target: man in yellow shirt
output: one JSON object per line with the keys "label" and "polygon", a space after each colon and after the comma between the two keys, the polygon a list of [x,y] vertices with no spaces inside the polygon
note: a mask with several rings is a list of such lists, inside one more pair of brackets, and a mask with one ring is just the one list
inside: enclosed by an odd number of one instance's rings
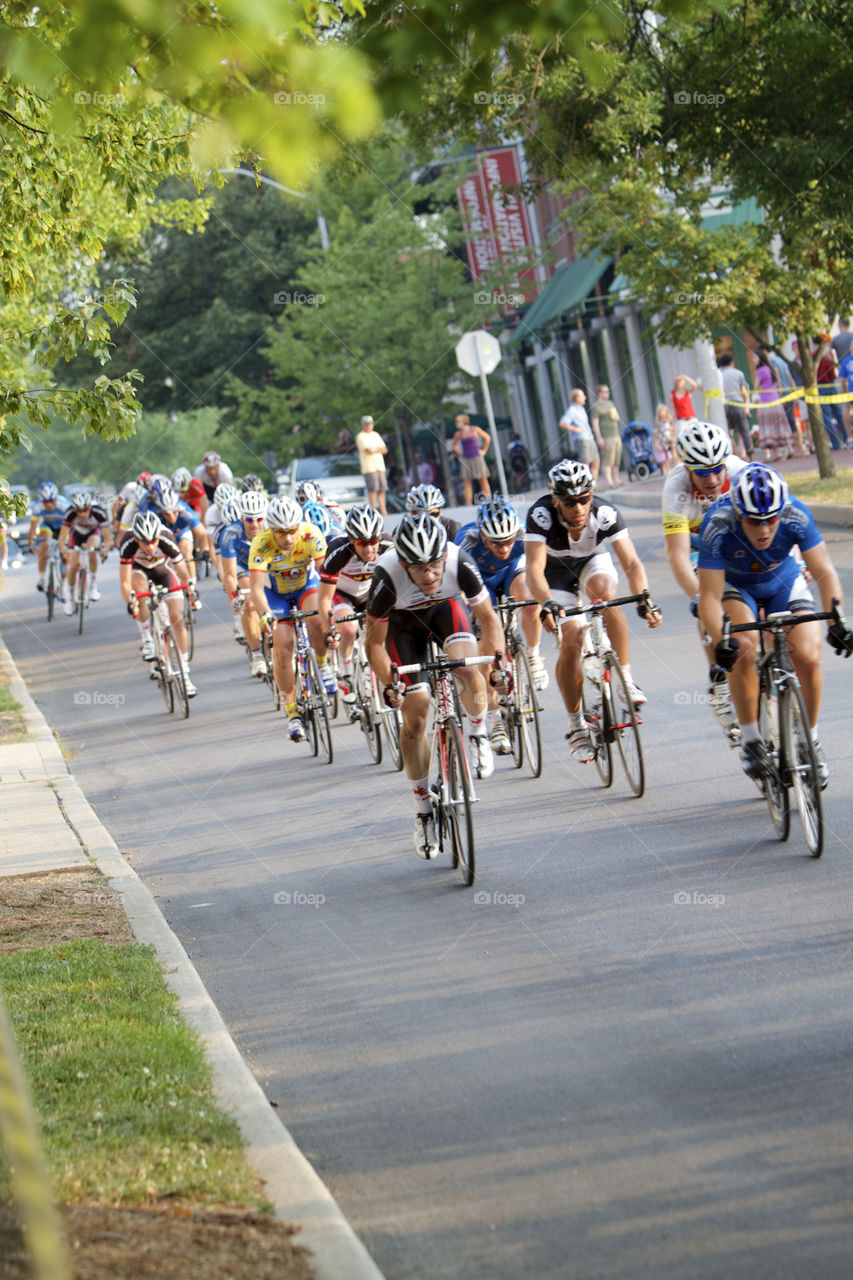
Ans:
{"label": "man in yellow shirt", "polygon": [[384,516],[386,512],[386,498],[387,482],[384,456],[387,452],[387,448],[381,436],[375,429],[372,416],[366,415],[361,418],[361,429],[354,439],[359,456],[360,469],[365,483],[368,502]]}

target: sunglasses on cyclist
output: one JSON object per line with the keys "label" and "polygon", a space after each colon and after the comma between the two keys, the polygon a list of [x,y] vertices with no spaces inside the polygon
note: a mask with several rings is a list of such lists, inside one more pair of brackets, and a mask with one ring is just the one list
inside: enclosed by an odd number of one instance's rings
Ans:
{"label": "sunglasses on cyclist", "polygon": [[693,467],[689,468],[691,474],[696,477],[705,478],[721,474],[726,469],[723,463],[713,467]]}
{"label": "sunglasses on cyclist", "polygon": [[362,546],[374,546],[378,545],[380,541],[379,536],[374,538],[364,539],[354,539],[354,544]]}
{"label": "sunglasses on cyclist", "polygon": [[774,515],[765,517],[759,517],[747,516],[743,517],[744,521],[750,525],[761,526],[771,524],[775,522],[779,519],[779,513]]}
{"label": "sunglasses on cyclist", "polygon": [[244,523],[262,523],[264,518],[263,516],[243,516],[242,518]]}
{"label": "sunglasses on cyclist", "polygon": [[573,497],[559,497],[556,501],[562,506],[572,508],[585,505],[591,502],[593,495],[591,491],[587,494]]}
{"label": "sunglasses on cyclist", "polygon": [[277,528],[273,530],[273,532],[287,536],[295,535],[298,531],[298,526],[290,528]]}

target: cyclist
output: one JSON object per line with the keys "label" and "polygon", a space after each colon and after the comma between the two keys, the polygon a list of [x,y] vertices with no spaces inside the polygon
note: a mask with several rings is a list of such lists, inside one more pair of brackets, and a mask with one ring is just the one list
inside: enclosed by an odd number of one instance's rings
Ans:
{"label": "cyclist", "polygon": [[[457,546],[449,541],[444,526],[426,512],[405,515],[395,533],[393,547],[377,560],[368,597],[365,642],[368,659],[390,707],[402,707],[401,752],[415,802],[414,848],[421,858],[435,858],[438,844],[428,787],[430,749],[427,734],[429,696],[427,683],[404,677],[403,686],[392,683],[392,664],[407,665],[424,659],[430,637],[443,647],[449,658],[476,656],[477,648],[465,602],[479,625],[486,651],[497,652],[503,649],[502,629],[476,564]],[[457,673],[471,746],[471,764],[477,778],[487,778],[494,772],[494,758],[486,731],[488,694],[481,666],[459,668]],[[501,687],[500,673],[492,671],[489,682]]]}
{"label": "cyclist", "polygon": [[150,492],[141,504],[140,511],[155,510],[164,526],[172,534],[182,551],[188,566],[190,581],[190,591],[194,609],[201,609],[201,604],[196,586],[196,553],[202,554],[208,551],[208,538],[202,522],[192,508],[182,501],[168,480],[153,482]]}
{"label": "cyclist", "polygon": [[319,589],[318,606],[327,638],[337,634],[338,639],[330,642],[339,645],[341,668],[340,685],[343,701],[349,705],[355,701],[353,682],[353,651],[357,634],[357,622],[339,622],[336,616],[364,609],[377,558],[391,548],[392,541],[383,535],[383,517],[377,509],[365,503],[354,506],[346,516],[346,532],[330,540],[320,574],[321,584]]}
{"label": "cyclist", "polygon": [[[526,563],[521,522],[513,506],[500,495],[485,500],[478,508],[476,523],[463,526],[458,537],[460,547],[471,556],[478,568],[494,606],[501,595],[520,600],[531,599],[526,576]],[[533,605],[521,609],[521,622],[527,645],[532,677],[538,690],[544,690],[548,683],[548,675],[539,651],[541,628],[538,606]],[[507,755],[511,749],[506,729],[499,711],[496,692],[490,691],[490,741],[497,754]]]}
{"label": "cyclist", "polygon": [[[723,494],[728,492],[735,477],[747,463],[733,454],[729,433],[715,424],[694,419],[681,426],[675,441],[675,449],[679,462],[666,477],[662,497],[662,517],[666,553],[672,573],[678,585],[691,600],[691,612],[696,613],[697,582],[695,565],[699,542],[699,527],[709,507]],[[730,733],[737,723],[724,670],[715,663],[713,646],[700,624],[700,636],[709,666],[709,696],[712,712],[724,731]]]}
{"label": "cyclist", "polygon": [[461,527],[460,523],[441,514],[445,504],[445,497],[441,490],[433,484],[418,484],[407,491],[405,502],[407,511],[412,513],[425,512],[434,517],[445,528],[449,541],[455,542]]}
{"label": "cyclist", "polygon": [[148,590],[151,584],[168,587],[170,594],[166,602],[180,656],[188,697],[196,697],[197,690],[190,678],[187,637],[183,617],[182,587],[188,585],[189,580],[186,562],[179,546],[152,510],[135,515],[130,531],[123,538],[120,548],[119,581],[121,594],[130,614],[136,621],[140,632],[143,661],[153,661],[156,655],[150,629],[149,599],[137,599],[138,593]]}
{"label": "cyclist", "polygon": [[253,677],[263,678],[268,672],[261,648],[259,618],[250,598],[249,552],[252,542],[262,530],[268,502],[265,494],[252,490],[245,490],[238,500],[239,518],[225,526],[221,537],[220,550],[224,588],[235,618],[239,617],[250,654],[250,672]]}
{"label": "cyclist", "polygon": [[94,504],[91,495],[83,489],[74,492],[71,496],[69,509],[66,513],[58,535],[59,552],[64,557],[68,548],[68,565],[63,603],[64,612],[70,616],[74,613],[73,596],[81,550],[88,550],[89,576],[89,601],[98,601],[101,597],[97,584],[98,552],[104,560],[112,544],[109,519],[103,508]]}
{"label": "cyclist", "polygon": [[202,519],[209,503],[204,487],[200,479],[192,475],[188,468],[181,467],[176,469],[171,478],[172,485],[184,502]]}
{"label": "cyclist", "polygon": [[299,484],[296,491],[296,498],[302,507],[303,517],[318,527],[326,538],[339,536],[344,532],[345,518],[341,508],[336,504],[326,505],[323,488],[315,482],[305,481]]}
{"label": "cyclist", "polygon": [[[252,540],[249,555],[250,588],[252,604],[260,617],[269,623],[274,616],[281,622],[294,606],[302,612],[316,609],[319,574],[327,549],[325,540],[319,530],[303,520],[300,507],[293,499],[283,496],[272,499],[266,511],[266,528]],[[297,712],[293,663],[294,641],[292,623],[275,627],[273,655],[274,672],[288,719],[291,741],[302,741],[305,737],[305,727]],[[309,640],[317,655],[327,692],[334,693],[336,688],[334,673],[327,666],[327,650],[322,619],[319,614],[306,619]]]}
{"label": "cyclist", "polygon": [[68,500],[60,496],[56,484],[51,481],[43,481],[38,488],[38,500],[32,510],[28,538],[28,546],[31,553],[37,549],[38,578],[36,586],[38,591],[44,591],[46,570],[51,539],[58,539],[59,532],[69,508]]}
{"label": "cyclist", "polygon": [[239,484],[244,492],[249,491],[254,491],[266,495],[266,488],[262,479],[257,474],[249,473],[241,478]]}
{"label": "cyclist", "polygon": [[[204,525],[218,577],[222,581],[222,570],[219,552],[220,540],[226,524],[239,517],[239,510],[225,521],[222,508],[228,504],[237,502],[240,495],[235,486],[229,483],[221,483],[216,489],[203,517]],[[238,620],[237,629],[241,630]]]}
{"label": "cyclist", "polygon": [[[619,511],[602,498],[594,496],[592,471],[586,464],[564,459],[548,472],[549,493],[535,501],[528,512],[525,539],[527,578],[531,593],[543,606],[542,615],[546,630],[555,631],[554,605],[560,622],[561,606],[574,607],[582,591],[589,599],[610,600],[616,595],[617,570],[608,548],[609,543],[626,575],[632,595],[648,589],[647,576]],[[582,709],[582,649],[587,626],[582,616],[562,620],[556,677],[569,717],[568,741],[572,757],[584,763],[594,760],[594,749]],[[605,610],[606,632],[624,670],[628,694],[636,708],[648,700],[634,682],[630,666],[628,626],[621,607]],[[639,603],[636,610],[652,629],[661,624],[661,612],[653,603]]]}
{"label": "cyclist", "polygon": [[[754,661],[758,647],[757,632],[747,632],[731,638],[727,645],[722,642],[723,616],[727,612],[735,625],[775,612],[811,612],[815,603],[799,562],[789,553],[798,547],[811,578],[819,590],[824,611],[831,611],[833,597],[843,603],[842,585],[808,506],[790,494],[784,477],[763,463],[750,463],[741,470],[730,490],[707,512],[700,530],[698,615],[714,645],[717,663],[728,671],[728,679],[742,734],[742,766],[749,777],[760,778],[768,767],[768,757],[757,725],[758,679]],[[799,624],[788,648],[801,686],[818,759],[821,788],[827,785],[829,775],[819,737],[818,720],[822,688],[819,622]],[[827,640],[837,653],[853,653],[853,634],[844,620],[829,626]]]}
{"label": "cyclist", "polygon": [[232,471],[221,459],[220,455],[215,451],[209,451],[204,454],[202,462],[196,469],[194,473],[195,477],[200,480],[204,488],[205,494],[209,502],[215,501],[215,489],[222,483],[233,485],[234,479]]}

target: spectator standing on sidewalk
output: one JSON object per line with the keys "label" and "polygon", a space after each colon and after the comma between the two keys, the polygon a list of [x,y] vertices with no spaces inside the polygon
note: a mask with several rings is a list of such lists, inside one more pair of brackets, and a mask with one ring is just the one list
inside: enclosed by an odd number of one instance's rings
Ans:
{"label": "spectator standing on sidewalk", "polygon": [[765,452],[767,462],[781,461],[789,456],[789,444],[790,434],[787,419],[780,405],[771,403],[779,399],[781,392],[778,375],[767,359],[767,355],[760,348],[756,353],[756,381],[759,388],[758,418],[759,436],[759,445]]}
{"label": "spectator standing on sidewalk", "polygon": [[675,416],[677,430],[687,421],[692,421],[696,419],[696,414],[692,399],[692,392],[701,388],[701,382],[683,374],[676,374],[671,394]]}
{"label": "spectator standing on sidewalk", "polygon": [[666,467],[665,475],[678,461],[675,451],[675,443],[676,429],[671,410],[664,403],[659,403],[656,408],[655,425],[663,450]]}
{"label": "spectator standing on sidewalk", "polygon": [[[812,357],[816,365],[816,379],[821,399],[834,396],[840,392],[837,380],[838,362],[829,334],[821,334],[814,338],[815,346],[812,352]],[[840,404],[829,403],[821,405],[825,428],[833,450],[837,450],[848,443],[846,430]]]}
{"label": "spectator standing on sidewalk", "polygon": [[597,398],[591,409],[591,417],[593,432],[599,442],[604,485],[609,488],[619,487],[622,483],[619,479],[619,472],[622,450],[622,441],[619,423],[619,412],[611,401],[609,387],[605,384],[600,384],[596,390]]}
{"label": "spectator standing on sidewalk", "polygon": [[380,434],[376,432],[372,416],[366,415],[361,418],[361,429],[355,438],[355,444],[358,452],[360,469],[364,481],[369,504],[378,510],[382,515],[386,515],[386,502],[387,480],[384,456],[387,452],[387,447]]}
{"label": "spectator standing on sidewalk", "polygon": [[[849,376],[841,372],[841,367],[850,355],[853,347],[853,333],[850,328],[850,317],[839,317],[839,329],[833,339],[833,345],[839,365],[840,390],[845,393],[849,388],[845,385],[845,378]],[[851,432],[850,402],[846,402],[841,405],[843,422],[849,439]]]}
{"label": "spectator standing on sidewalk", "polygon": [[460,459],[460,472],[464,493],[464,503],[468,506],[472,505],[472,482],[476,479],[479,484],[481,496],[488,499],[491,493],[485,456],[491,444],[491,437],[481,428],[471,424],[468,414],[459,414],[455,420],[456,430],[451,447]]}
{"label": "spectator standing on sidewalk", "polygon": [[[786,361],[778,354],[760,345],[756,351],[762,353],[767,359],[771,367],[776,371],[781,395],[786,397],[792,389],[794,384]],[[792,401],[787,400],[781,407],[785,413],[793,440],[793,445],[798,456],[806,456],[809,451],[803,439],[802,431],[795,415]]]}
{"label": "spectator standing on sidewalk", "polygon": [[723,352],[717,362],[721,378],[726,422],[735,452],[744,461],[752,459],[753,451],[751,431],[749,422],[750,402],[748,382],[744,374],[734,366],[734,356],[728,352]]}
{"label": "spectator standing on sidewalk", "polygon": [[569,406],[560,420],[559,426],[568,433],[567,448],[569,455],[573,460],[586,463],[592,471],[594,482],[597,482],[601,461],[599,449],[602,444],[600,432],[594,433],[585,407],[586,395],[582,389],[576,387],[571,393]]}

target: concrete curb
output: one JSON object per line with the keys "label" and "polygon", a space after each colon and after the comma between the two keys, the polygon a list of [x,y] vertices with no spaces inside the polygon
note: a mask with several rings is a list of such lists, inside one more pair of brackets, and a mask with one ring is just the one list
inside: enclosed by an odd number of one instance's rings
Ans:
{"label": "concrete curb", "polygon": [[65,818],[85,852],[121,895],[134,934],[140,943],[152,946],[178,999],[183,1016],[201,1038],[213,1070],[216,1095],[222,1108],[236,1119],[246,1144],[247,1161],[263,1180],[277,1219],[298,1226],[294,1241],[312,1251],[311,1266],[318,1280],[383,1280],[383,1276],[330,1193],[272,1109],[263,1092],[239,1052],[223,1020],[179,940],[168,925],[149,890],[122,855],[71,774],[47,722],[30,695],[8,650],[0,639],[0,657],[10,678],[10,693],[20,704],[45,765],[45,781],[54,790]]}

